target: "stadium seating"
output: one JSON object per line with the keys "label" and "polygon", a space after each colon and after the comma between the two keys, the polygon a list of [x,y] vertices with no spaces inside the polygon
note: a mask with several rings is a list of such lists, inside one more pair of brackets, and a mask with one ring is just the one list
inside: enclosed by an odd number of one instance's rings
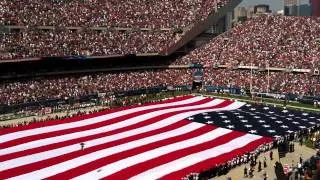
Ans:
{"label": "stadium seating", "polygon": [[[203,64],[206,68],[204,81],[206,85],[210,85],[222,87],[234,87],[243,88],[249,90],[251,81],[250,70],[238,69],[239,66],[254,66],[259,68],[253,73],[252,80],[252,90],[256,92],[290,93],[297,95],[319,95],[319,81],[318,76],[314,76],[314,70],[319,70],[320,56],[320,18],[310,17],[290,17],[275,15],[260,15],[241,24],[211,40],[209,43],[192,51],[187,55],[176,60],[173,64],[180,65],[185,65],[195,63]],[[269,67],[276,68],[283,68],[283,70],[274,71],[270,73],[270,86],[268,90],[267,83],[268,76],[266,71],[259,71],[259,69],[264,70]],[[305,69],[311,71],[308,73],[296,73],[292,71],[294,69]],[[224,66],[227,69],[215,69],[220,66]]]}
{"label": "stadium seating", "polygon": [[37,0],[33,1],[25,0],[5,0],[0,2],[1,11],[0,26],[4,33],[4,38],[1,38],[0,53],[0,60],[35,58],[54,56],[85,55],[94,56],[100,56],[151,53],[158,53],[171,46],[181,37],[181,33],[187,31],[196,22],[203,20],[218,7],[225,5],[229,0],[218,1],[214,0],[186,0],[180,1],[158,0],[86,0],[82,1],[62,0]]}
{"label": "stadium seating", "polygon": [[[128,27],[151,28],[171,28],[176,27],[183,28],[195,22],[203,19],[215,9],[215,0],[184,0],[180,1],[160,0],[86,0],[82,1],[64,0],[37,0],[33,1],[27,0],[5,0],[0,2],[4,10],[4,15],[0,22],[1,23],[7,25],[17,25],[24,26],[28,25],[39,26],[55,26],[66,27],[70,26],[93,27],[101,26],[106,27]],[[223,0],[218,4],[224,4],[228,0]]]}
{"label": "stadium seating", "polygon": [[165,69],[163,70],[156,70],[134,71],[124,72],[104,73],[85,75],[64,76],[58,77],[44,78],[29,80],[8,82],[0,85],[0,105],[10,105],[22,103],[33,102],[41,100],[47,100],[56,98],[67,99],[73,97],[81,96],[94,93],[99,93],[125,91],[151,87],[165,86],[186,85],[192,83],[191,69]]}
{"label": "stadium seating", "polygon": [[10,33],[0,40],[1,44],[0,47],[4,52],[0,58],[0,59],[18,59],[40,57],[81,55],[88,56],[124,55],[128,54],[151,53],[156,53],[160,51],[164,48],[175,42],[176,38],[171,31],[106,31],[85,30],[80,31],[65,30],[36,30],[20,32],[14,32]]}
{"label": "stadium seating", "polygon": [[[187,23],[183,24],[177,23],[177,27],[184,28],[186,25],[205,17],[215,6],[206,6],[210,1],[185,1],[178,3],[163,0],[155,1],[128,1],[122,6],[112,1],[90,1],[81,2],[71,1],[57,1],[39,6],[40,1],[30,2],[30,9],[23,7],[6,9],[4,18],[0,22],[9,25],[28,25],[24,24],[51,26],[55,22],[62,22],[60,26],[105,26],[112,29],[96,30],[85,28],[76,30],[63,28],[64,27],[44,30],[28,28],[24,31],[13,31],[5,35],[1,40],[0,48],[2,53],[0,59],[30,58],[34,57],[80,55],[90,56],[119,55],[142,53],[153,53],[158,52],[176,42],[179,37],[171,30],[145,30],[132,28],[133,27],[162,28],[167,27],[172,28],[176,21]],[[320,34],[320,19],[312,17],[289,17],[274,15],[261,15],[236,26],[231,30],[213,39],[207,44],[176,60],[173,65],[186,65],[198,62],[206,67],[204,81],[204,85],[211,85],[229,87],[238,87],[246,89],[250,89],[251,76],[250,70],[233,70],[233,67],[254,65],[260,68],[268,67],[294,69],[318,69],[320,60],[320,47],[318,34]],[[268,90],[267,83],[267,71],[254,71],[252,78],[252,87],[254,91],[262,92],[287,93],[299,95],[317,95],[319,91],[319,79],[311,73],[297,73],[274,71],[270,73],[270,85]],[[108,13],[103,19],[107,19],[113,16],[118,21],[105,21],[112,24],[103,24],[104,22],[85,17],[86,13],[71,16],[70,12],[78,12],[81,7],[84,13],[90,9],[101,8],[104,7],[112,7],[110,12],[99,11],[96,13]],[[159,73],[164,78],[161,82],[173,85],[190,83],[190,73],[186,70],[177,71],[170,84],[165,80],[167,76],[159,72],[147,71],[147,74]],[[131,89],[147,86],[158,85],[162,83],[152,83],[154,75],[152,79],[146,82],[142,81],[143,86],[128,84],[111,88],[103,86],[104,90],[111,91]],[[30,81],[26,84],[14,83],[2,87],[3,104],[11,104],[8,94],[11,85],[24,88],[34,83]],[[193,9],[194,13],[190,13],[188,17],[180,13],[176,18],[167,18],[168,11],[179,10],[179,8]],[[158,8],[169,6],[174,9],[162,11],[148,9],[158,3]],[[38,17],[36,13],[40,13],[45,11],[53,14],[47,24],[45,15]],[[33,101],[39,97],[29,97],[21,99],[12,101],[13,103]],[[153,24],[138,24],[143,21],[136,17],[144,13],[149,15],[144,20]],[[121,24],[130,24],[131,29],[123,30],[117,30],[110,28],[116,26],[129,28]],[[144,8],[135,11],[136,6],[128,6],[136,3],[145,4]],[[13,16],[13,11],[26,12],[24,16],[19,17]],[[7,7],[13,6],[13,0],[0,2]],[[215,69],[215,65],[226,65],[228,69]],[[47,98],[59,96],[59,92],[55,90],[55,94],[47,94]],[[33,17],[38,18],[35,22],[21,19]],[[48,88],[42,82],[38,89]],[[124,20],[131,16],[135,21]],[[61,78],[49,80],[60,82]],[[54,11],[57,7],[61,8],[60,12]],[[137,79],[128,75],[127,79]],[[73,10],[67,12],[68,6]],[[110,73],[102,76],[110,77]],[[75,81],[77,77],[69,77]],[[39,11],[29,11],[33,8]],[[191,21],[185,21],[184,17]],[[60,88],[59,84],[54,87]],[[157,24],[157,20],[162,21]],[[120,78],[123,73],[119,73]]]}
{"label": "stadium seating", "polygon": [[216,64],[231,65],[229,66],[250,65],[252,64],[261,67],[279,67],[286,68],[309,69],[316,67],[319,67],[320,58],[320,38],[320,18],[310,17],[298,17],[271,15],[261,15],[238,25],[229,31],[213,39],[207,44],[193,51],[188,55],[177,60],[174,64],[188,64],[197,62],[208,66],[212,66]]}
{"label": "stadium seating", "polygon": [[[286,93],[293,94],[298,96],[307,95],[319,95],[320,89],[320,85],[319,87],[320,80],[317,76],[313,76],[308,73],[296,73],[274,72],[270,72],[269,81],[269,93]],[[214,85],[220,87],[237,87],[250,90],[251,74],[250,70],[241,70],[219,69],[206,69],[204,75],[204,79],[205,85]],[[265,72],[254,71],[252,74],[252,92],[268,92],[268,73],[264,71]]]}

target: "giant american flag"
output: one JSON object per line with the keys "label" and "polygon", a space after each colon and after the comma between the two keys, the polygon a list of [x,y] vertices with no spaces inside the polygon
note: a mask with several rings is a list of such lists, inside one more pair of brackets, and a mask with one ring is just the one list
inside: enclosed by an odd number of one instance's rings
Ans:
{"label": "giant american flag", "polygon": [[[97,113],[69,118],[64,120],[43,122],[14,128],[0,130],[0,179],[18,179],[25,180],[48,179],[81,179],[85,180],[98,179],[135,179],[139,180],[164,179],[180,179],[191,172],[199,172],[243,154],[252,151],[262,144],[271,142],[274,137],[312,126],[319,122],[318,117],[296,111],[289,111],[266,106],[252,105],[241,102],[190,95],[178,97],[152,103],[112,109]],[[81,149],[80,143],[84,143],[84,149]]]}

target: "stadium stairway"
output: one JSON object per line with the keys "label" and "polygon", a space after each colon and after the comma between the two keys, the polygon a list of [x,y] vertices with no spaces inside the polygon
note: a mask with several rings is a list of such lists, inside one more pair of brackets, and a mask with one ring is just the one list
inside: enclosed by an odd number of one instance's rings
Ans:
{"label": "stadium stairway", "polygon": [[206,20],[202,21],[199,21],[191,27],[190,26],[191,29],[184,34],[174,45],[166,49],[162,52],[159,54],[164,55],[169,55],[171,54],[186,44],[204,31],[211,26],[217,23],[219,19],[220,19],[225,16],[228,12],[232,11],[237,5],[241,3],[242,0],[232,0],[225,5],[219,8],[218,8],[217,12],[211,13]]}

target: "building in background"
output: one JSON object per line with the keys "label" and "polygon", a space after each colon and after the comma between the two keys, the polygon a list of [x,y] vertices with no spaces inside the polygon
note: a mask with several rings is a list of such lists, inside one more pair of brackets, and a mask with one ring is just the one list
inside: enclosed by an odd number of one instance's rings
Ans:
{"label": "building in background", "polygon": [[283,9],[278,11],[275,13],[279,15],[284,15],[284,10]]}
{"label": "building in background", "polygon": [[233,23],[242,22],[255,16],[260,14],[271,13],[273,13],[272,12],[269,5],[260,4],[260,5],[251,6],[245,7],[240,6],[240,7],[235,8],[234,11]]}
{"label": "building in background", "polygon": [[247,11],[247,18],[252,18],[254,15],[254,6],[248,6]]}
{"label": "building in background", "polygon": [[269,5],[261,4],[259,5],[254,6],[254,14],[260,14],[271,13],[271,11]]}
{"label": "building in background", "polygon": [[299,16],[300,14],[300,0],[284,0],[284,15],[289,16]]}
{"label": "building in background", "polygon": [[[312,9],[310,4],[302,4],[300,0],[284,0],[284,15],[289,16],[310,16],[312,11],[310,10]],[[318,1],[320,0],[316,0]]]}
{"label": "building in background", "polygon": [[303,4],[299,6],[300,10],[299,9],[300,15],[301,16],[311,16],[312,14],[312,9],[311,5],[307,4]]}
{"label": "building in background", "polygon": [[234,14],[234,21],[239,22],[237,21],[242,21],[247,19],[247,9],[244,7],[237,7],[236,9],[235,7]]}
{"label": "building in background", "polygon": [[312,16],[320,17],[320,0],[310,0],[311,8],[312,6],[312,10],[311,13],[312,11]]}

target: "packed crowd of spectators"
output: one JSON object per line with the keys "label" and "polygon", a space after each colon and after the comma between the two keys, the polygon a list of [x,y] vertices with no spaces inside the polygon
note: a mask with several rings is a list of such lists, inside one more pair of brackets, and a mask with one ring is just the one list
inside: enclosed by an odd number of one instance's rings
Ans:
{"label": "packed crowd of spectators", "polygon": [[310,69],[320,66],[320,18],[314,17],[299,17],[272,15],[260,15],[234,27],[233,29],[213,39],[207,44],[193,51],[188,55],[181,58],[176,61],[175,64],[188,64],[198,62],[204,65],[210,66],[219,65],[237,66],[242,65],[253,65],[261,67],[276,67],[287,68]]}
{"label": "packed crowd of spectators", "polygon": [[[204,20],[209,14],[228,3],[229,0],[218,1],[216,0],[183,0],[179,1],[161,0],[84,0],[80,1],[70,0],[2,0],[0,4],[0,42],[0,60],[5,60],[27,58],[36,58],[52,56],[91,55],[95,56],[110,55],[120,55],[142,53],[155,53],[160,52],[174,44],[179,37],[175,32],[181,33],[191,28],[196,22]],[[86,30],[63,30],[67,27],[96,28],[108,28],[107,32],[102,32]],[[23,26],[28,28],[22,30],[3,30],[8,26]],[[37,26],[46,27],[50,26],[55,28],[55,30],[40,30],[36,29]],[[129,28],[124,32],[115,30],[115,28]],[[149,28],[148,30],[140,31],[141,28]],[[161,28],[165,28],[165,32],[161,31]]]}
{"label": "packed crowd of spectators", "polygon": [[67,99],[71,97],[77,97],[94,93],[115,92],[141,89],[143,88],[167,86],[186,85],[190,85],[192,82],[192,70],[188,69],[167,69],[153,70],[121,72],[114,72],[94,74],[54,77],[44,78],[46,77],[32,79],[7,82],[1,82],[0,87],[0,105],[9,105],[21,103],[32,102],[40,100],[46,100],[56,98]]}
{"label": "packed crowd of spectators", "polygon": [[147,53],[155,53],[160,52],[165,48],[173,44],[179,37],[179,35],[175,35],[172,31],[143,31],[139,30],[119,31],[111,31],[81,30],[69,30],[65,29],[49,30],[43,31],[45,30],[31,30],[12,32],[3,34],[3,38],[0,38],[0,59],[16,59],[40,57],[61,56],[81,55],[90,56],[119,55]]}
{"label": "packed crowd of spectators", "polygon": [[[204,77],[204,85],[212,85],[222,87],[235,87],[249,90],[252,83],[252,91],[255,92],[285,93],[288,93],[296,95],[320,95],[320,77],[312,75],[309,73],[300,73],[278,72],[269,72],[269,77],[267,71],[253,71],[251,74],[251,70],[216,69],[209,68],[205,70]],[[268,78],[269,80],[269,90],[268,87]]]}
{"label": "packed crowd of spectators", "polygon": [[[65,27],[69,26],[94,27],[100,26],[107,27],[123,27],[170,28],[177,27],[182,28],[194,23],[207,17],[211,12],[215,10],[217,0],[182,0],[178,1],[164,0],[84,0],[80,1],[72,0],[2,0],[0,3],[0,11],[1,13],[0,24],[11,25],[20,25],[24,26],[28,25],[37,26],[58,26]],[[223,6],[228,0],[219,1],[219,6]]]}

